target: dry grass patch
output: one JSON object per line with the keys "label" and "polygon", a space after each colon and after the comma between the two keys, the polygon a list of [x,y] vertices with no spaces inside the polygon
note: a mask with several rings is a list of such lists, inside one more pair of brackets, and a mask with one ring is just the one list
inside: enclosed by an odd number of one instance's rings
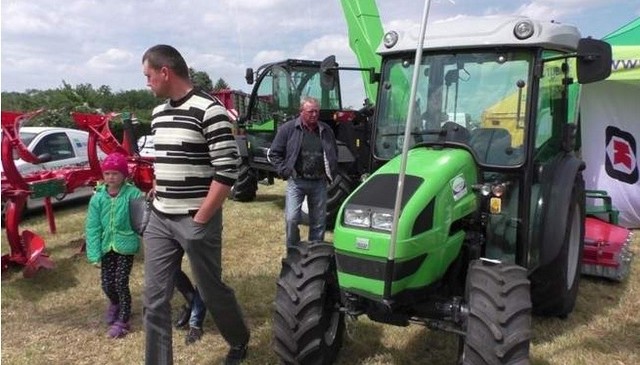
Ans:
{"label": "dry grass patch", "polygon": [[[2,276],[1,317],[2,323],[1,360],[3,364],[124,364],[139,364],[143,363],[144,343],[141,320],[142,254],[136,258],[131,279],[134,311],[132,333],[123,340],[112,340],[106,337],[106,326],[101,322],[106,301],[100,289],[99,269],[88,264],[84,256],[76,256],[82,242],[85,211],[85,204],[59,210],[56,214],[58,234],[50,235],[44,215],[36,215],[24,222],[21,229],[31,229],[44,237],[50,254],[57,266],[54,270],[39,272],[33,279],[24,279],[19,272],[8,272]],[[636,256],[629,280],[622,283],[583,277],[576,310],[567,320],[535,318],[531,355],[533,364],[600,364],[631,365],[640,363],[640,287],[640,261]],[[271,349],[271,320],[276,282],[284,253],[283,182],[271,186],[260,186],[257,201],[250,203],[226,202],[224,213],[223,277],[235,289],[252,331],[248,365],[278,364],[277,359]],[[403,364],[452,364],[458,347],[456,337],[447,333],[431,331],[419,326],[395,327],[373,322],[363,317],[354,322],[348,322],[348,332],[338,364],[398,365]],[[175,364],[219,364],[228,349],[208,315],[203,340],[196,345],[187,347],[184,343],[184,331],[174,331]],[[636,255],[640,255],[640,232],[636,232],[633,248]],[[177,308],[184,303],[180,295],[175,295],[173,308]],[[2,252],[7,254],[9,250],[3,231]],[[187,262],[182,267],[190,273]]]}

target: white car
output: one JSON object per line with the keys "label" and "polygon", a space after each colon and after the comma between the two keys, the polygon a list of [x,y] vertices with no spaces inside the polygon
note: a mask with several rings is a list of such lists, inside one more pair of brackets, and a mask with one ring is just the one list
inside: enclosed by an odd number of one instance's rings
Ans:
{"label": "white car", "polygon": [[146,135],[140,137],[137,141],[139,152],[140,157],[155,157],[154,140],[154,135]]}
{"label": "white car", "polygon": [[[31,164],[21,159],[14,152],[14,161],[19,172],[24,176],[42,170],[52,170],[72,166],[88,166],[88,154],[87,147],[89,134],[85,131],[67,128],[51,127],[23,127],[19,129],[20,138],[30,151],[36,156],[47,154],[51,157],[47,162],[36,164]],[[93,193],[93,187],[83,187],[76,190],[72,193],[55,197],[51,202],[55,203],[64,200],[70,200],[90,197]],[[26,209],[41,208],[44,204],[44,198],[38,199],[28,199]],[[101,161],[106,155],[99,149],[99,157]],[[4,199],[3,201],[3,214],[4,212]]]}

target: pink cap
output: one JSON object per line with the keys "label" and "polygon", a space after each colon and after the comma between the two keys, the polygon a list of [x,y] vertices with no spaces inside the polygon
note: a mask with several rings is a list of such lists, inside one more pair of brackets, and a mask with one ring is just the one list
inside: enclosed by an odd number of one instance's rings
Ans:
{"label": "pink cap", "polygon": [[123,154],[119,153],[113,153],[108,155],[102,163],[102,171],[117,171],[121,173],[127,178],[129,172],[128,167],[127,158]]}

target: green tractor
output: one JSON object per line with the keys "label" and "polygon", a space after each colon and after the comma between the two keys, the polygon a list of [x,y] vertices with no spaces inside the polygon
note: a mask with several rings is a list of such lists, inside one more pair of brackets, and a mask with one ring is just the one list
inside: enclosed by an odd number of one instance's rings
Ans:
{"label": "green tractor", "polygon": [[584,232],[585,190],[581,172],[585,165],[576,154],[577,140],[579,84],[605,79],[610,71],[611,49],[601,41],[582,37],[574,26],[519,17],[497,18],[471,18],[429,25],[423,38],[416,32],[387,32],[378,51],[382,59],[375,110],[372,118],[371,165],[373,173],[345,199],[336,218],[333,242],[303,242],[288,251],[276,287],[273,348],[283,364],[332,364],[342,346],[346,317],[368,316],[371,320],[398,326],[416,324],[457,334],[460,340],[459,362],[463,364],[528,364],[532,314],[566,318],[574,309],[579,284]]}
{"label": "green tractor", "polygon": [[[246,77],[248,84],[254,84],[246,107],[239,119],[236,137],[243,160],[239,176],[231,192],[231,198],[237,201],[246,202],[255,200],[259,180],[271,185],[278,176],[268,157],[268,151],[279,126],[298,115],[300,99],[309,96],[317,98],[320,103],[320,119],[331,126],[337,139],[338,151],[339,172],[329,188],[327,220],[333,222],[343,201],[354,190],[360,176],[370,168],[367,164],[370,153],[367,141],[370,133],[368,120],[372,108],[366,105],[358,110],[343,108],[338,70],[358,70],[373,74],[373,71],[360,68],[338,67],[333,56],[329,56],[323,62],[317,61],[290,59],[263,65],[255,71],[247,68]],[[334,76],[330,85],[322,85],[322,71],[329,68]]]}

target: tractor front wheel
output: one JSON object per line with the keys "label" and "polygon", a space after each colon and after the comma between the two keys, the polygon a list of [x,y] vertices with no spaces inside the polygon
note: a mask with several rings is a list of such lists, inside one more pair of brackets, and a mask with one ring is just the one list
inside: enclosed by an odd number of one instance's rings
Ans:
{"label": "tractor front wheel", "polygon": [[531,311],[530,286],[527,276],[526,269],[517,265],[510,265],[476,260],[471,263],[467,274],[466,297],[468,308],[468,312],[462,357],[462,364],[466,365],[489,364],[523,364],[528,363],[531,334]]}
{"label": "tractor front wheel", "polygon": [[277,284],[273,325],[274,339],[273,344],[274,350],[283,364],[311,364],[324,365],[333,363],[341,346],[345,327],[344,312],[340,311],[340,295],[337,278],[333,246],[327,243],[316,243],[300,242],[297,246],[289,248],[287,256],[282,262],[282,268]]}

